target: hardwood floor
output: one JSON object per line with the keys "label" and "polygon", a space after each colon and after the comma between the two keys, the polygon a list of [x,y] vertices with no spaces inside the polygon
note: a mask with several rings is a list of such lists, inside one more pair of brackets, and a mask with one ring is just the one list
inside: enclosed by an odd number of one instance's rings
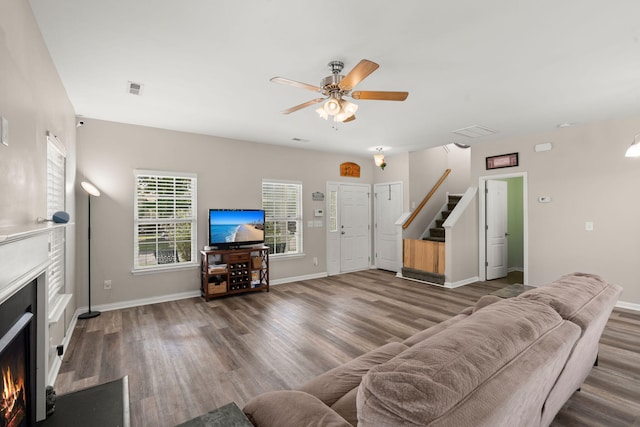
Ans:
{"label": "hardwood floor", "polygon": [[[393,274],[378,269],[274,286],[271,291],[213,300],[207,303],[197,298],[106,312],[96,318],[77,322],[54,388],[59,395],[129,375],[132,426],[173,426],[232,401],[242,407],[251,397],[269,390],[294,388],[323,372],[387,342],[400,341],[416,332],[450,318],[482,296],[497,290],[514,280],[481,282],[450,290],[399,279]],[[601,339],[599,361],[580,391],[571,398],[554,420],[553,426],[640,426],[640,313],[616,308]]]}

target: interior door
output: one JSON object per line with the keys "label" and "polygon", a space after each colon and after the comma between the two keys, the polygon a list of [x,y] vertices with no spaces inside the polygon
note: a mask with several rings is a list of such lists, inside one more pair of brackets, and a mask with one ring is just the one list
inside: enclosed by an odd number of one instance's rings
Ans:
{"label": "interior door", "polygon": [[375,263],[377,268],[397,272],[401,267],[401,254],[397,250],[402,247],[398,244],[398,227],[394,224],[402,214],[403,204],[402,182],[394,183],[383,183],[374,185],[374,232],[375,254]]}
{"label": "interior door", "polygon": [[368,269],[370,262],[370,253],[369,249],[370,235],[370,191],[368,185],[355,185],[345,184],[340,186],[339,198],[340,214],[340,252],[341,272],[347,272]]}
{"label": "interior door", "polygon": [[486,279],[490,280],[507,276],[508,272],[508,203],[507,182],[496,180],[487,180],[486,185],[486,237]]}

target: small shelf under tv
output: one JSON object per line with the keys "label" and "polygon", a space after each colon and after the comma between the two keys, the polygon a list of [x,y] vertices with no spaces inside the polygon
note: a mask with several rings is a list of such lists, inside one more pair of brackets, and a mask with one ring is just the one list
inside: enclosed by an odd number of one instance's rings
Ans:
{"label": "small shelf under tv", "polygon": [[269,249],[266,245],[256,247],[234,248],[225,248],[206,250],[201,251],[201,296],[207,301],[213,298],[229,295],[266,290],[269,291]]}

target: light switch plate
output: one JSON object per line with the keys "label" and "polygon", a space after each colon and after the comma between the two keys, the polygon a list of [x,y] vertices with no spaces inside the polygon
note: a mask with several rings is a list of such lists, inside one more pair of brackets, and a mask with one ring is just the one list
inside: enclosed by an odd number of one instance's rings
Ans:
{"label": "light switch plate", "polygon": [[0,121],[0,141],[6,146],[10,145],[9,144],[8,139],[8,120],[4,117],[2,117]]}

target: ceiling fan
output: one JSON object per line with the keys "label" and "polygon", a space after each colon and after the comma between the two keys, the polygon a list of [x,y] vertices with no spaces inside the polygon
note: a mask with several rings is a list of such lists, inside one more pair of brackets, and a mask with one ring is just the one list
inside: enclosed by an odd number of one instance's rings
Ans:
{"label": "ceiling fan", "polygon": [[378,63],[363,59],[345,76],[340,74],[344,67],[344,63],[340,61],[331,61],[328,65],[332,74],[322,79],[320,87],[280,77],[271,78],[272,82],[285,84],[321,93],[326,98],[317,98],[282,111],[283,114],[289,114],[312,105],[326,101],[316,112],[326,120],[331,115],[336,122],[347,122],[355,120],[355,113],[358,108],[356,104],[347,101],[344,97],[350,97],[357,100],[370,100],[403,101],[407,98],[409,92],[371,91],[352,91],[354,87],[379,67]]}

